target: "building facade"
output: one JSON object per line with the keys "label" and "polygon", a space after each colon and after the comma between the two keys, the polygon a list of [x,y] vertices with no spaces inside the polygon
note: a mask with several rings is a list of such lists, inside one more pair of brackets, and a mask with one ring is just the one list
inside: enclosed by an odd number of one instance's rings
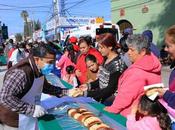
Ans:
{"label": "building facade", "polygon": [[164,33],[167,28],[172,25],[175,24],[175,19],[174,14],[175,10],[174,5],[175,7],[175,2],[172,0],[111,0],[111,8],[112,18],[112,22],[115,23],[119,24],[121,31],[122,32],[125,28],[130,27],[134,28],[134,33],[142,33],[144,30],[149,29],[153,31],[153,41],[159,46],[160,46],[165,43],[164,42]]}

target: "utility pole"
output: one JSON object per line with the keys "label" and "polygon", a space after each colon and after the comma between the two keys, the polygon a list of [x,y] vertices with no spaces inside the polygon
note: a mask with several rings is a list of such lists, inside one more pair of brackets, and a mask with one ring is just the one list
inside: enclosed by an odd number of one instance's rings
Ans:
{"label": "utility pole", "polygon": [[59,38],[57,34],[57,30],[58,24],[60,27],[59,23],[60,17],[65,17],[65,0],[53,0],[53,5],[54,9],[53,7],[54,11],[53,9],[54,19],[55,25],[54,25],[55,39],[59,39],[58,38],[60,39],[60,36]]}
{"label": "utility pole", "polygon": [[65,0],[59,0],[59,4],[60,2],[59,7],[59,13],[61,17],[65,17],[66,14],[65,11],[66,13],[65,8]]}
{"label": "utility pole", "polygon": [[54,21],[54,31],[55,35],[54,38],[55,40],[58,39],[57,34],[57,26],[59,21],[58,14],[58,0],[53,0],[53,7]]}

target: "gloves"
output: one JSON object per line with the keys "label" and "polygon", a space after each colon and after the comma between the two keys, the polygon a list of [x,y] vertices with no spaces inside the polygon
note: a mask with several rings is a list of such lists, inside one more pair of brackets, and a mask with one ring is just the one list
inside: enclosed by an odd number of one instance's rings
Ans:
{"label": "gloves", "polygon": [[39,105],[35,105],[35,109],[34,112],[33,117],[37,117],[37,118],[42,116],[46,114],[47,112],[44,108]]}

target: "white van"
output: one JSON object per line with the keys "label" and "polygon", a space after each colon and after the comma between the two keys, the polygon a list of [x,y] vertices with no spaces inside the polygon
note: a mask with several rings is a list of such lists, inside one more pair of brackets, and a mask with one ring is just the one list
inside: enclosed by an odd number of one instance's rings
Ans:
{"label": "white van", "polygon": [[95,24],[87,25],[72,29],[69,29],[71,30],[65,32],[66,37],[67,35],[74,36],[78,38],[81,36],[85,35],[89,35],[94,39],[97,37],[95,36],[100,34],[107,33],[111,33],[115,35],[116,36],[116,40],[119,41],[120,37],[120,30],[118,25],[117,24],[113,24],[110,22],[104,22],[106,23]]}

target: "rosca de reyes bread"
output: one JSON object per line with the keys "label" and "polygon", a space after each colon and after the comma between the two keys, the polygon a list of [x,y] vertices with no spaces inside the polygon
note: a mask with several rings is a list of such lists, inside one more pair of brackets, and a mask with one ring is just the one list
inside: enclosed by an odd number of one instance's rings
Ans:
{"label": "rosca de reyes bread", "polygon": [[83,124],[85,125],[83,126],[90,127],[92,124],[97,123],[102,123],[102,122],[98,117],[92,116],[90,117],[85,120],[84,120]]}
{"label": "rosca de reyes bread", "polygon": [[86,119],[90,117],[94,116],[94,114],[83,114],[79,117],[79,121],[83,124]]}
{"label": "rosca de reyes bread", "polygon": [[83,95],[83,91],[78,88],[74,88],[74,89],[69,90],[69,94],[68,95],[72,97],[76,97],[81,96]]}
{"label": "rosca de reyes bread", "polygon": [[89,126],[89,130],[112,130],[109,126],[103,123],[97,123],[95,124],[90,127]]}
{"label": "rosca de reyes bread", "polygon": [[74,108],[70,108],[70,110],[69,108],[67,112],[70,117],[73,117],[76,112],[77,114],[77,110]]}
{"label": "rosca de reyes bread", "polygon": [[112,130],[109,126],[103,123],[101,119],[95,116],[96,115],[84,108],[81,108],[81,107],[79,108],[72,108],[68,109],[67,114],[68,112],[68,115],[78,121],[83,125],[89,129],[90,130]]}

